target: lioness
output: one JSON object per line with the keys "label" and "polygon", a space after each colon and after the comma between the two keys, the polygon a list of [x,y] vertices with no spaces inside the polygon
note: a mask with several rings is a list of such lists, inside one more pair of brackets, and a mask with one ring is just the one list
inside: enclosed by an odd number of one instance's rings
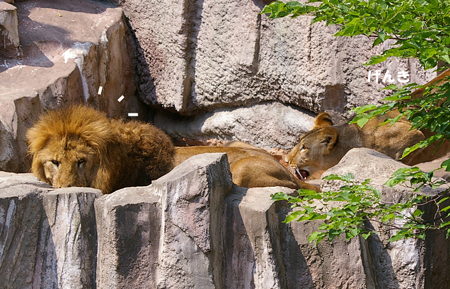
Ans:
{"label": "lioness", "polygon": [[74,186],[93,187],[99,189],[106,194],[127,186],[148,185],[153,180],[167,173],[177,165],[193,155],[211,152],[220,152],[227,153],[232,174],[233,182],[240,186],[249,187],[282,186],[296,189],[305,188],[317,190],[315,186],[300,182],[294,177],[270,155],[264,152],[250,148],[202,147],[192,147],[174,148],[170,138],[163,132],[149,124],[133,121],[124,123],[118,120],[110,120],[103,114],[90,107],[77,105],[62,109],[51,111],[43,115],[35,125],[27,131],[27,136],[30,153],[33,157],[31,170],[40,179],[57,188]]}
{"label": "lioness", "polygon": [[365,147],[373,149],[385,154],[408,165],[413,165],[442,157],[449,152],[450,145],[447,140],[436,150],[437,144],[435,143],[424,149],[420,149],[413,152],[403,159],[401,157],[405,148],[412,146],[420,141],[424,140],[430,136],[429,132],[416,130],[411,130],[411,124],[405,119],[401,119],[392,126],[388,124],[380,126],[378,126],[388,118],[395,118],[399,112],[391,112],[383,116],[371,120],[362,128],[355,124],[346,124],[334,126],[328,113],[322,113],[318,115],[315,121],[315,125],[311,131],[301,136],[298,144],[287,154],[286,161],[299,179],[303,180],[310,178],[312,179],[320,177],[321,173],[326,170],[337,164],[341,159],[350,149],[360,147]]}

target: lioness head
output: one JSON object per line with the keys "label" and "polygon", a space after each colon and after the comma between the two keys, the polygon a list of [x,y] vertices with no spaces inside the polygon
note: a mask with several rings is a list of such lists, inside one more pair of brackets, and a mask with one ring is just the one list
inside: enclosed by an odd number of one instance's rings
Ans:
{"label": "lioness head", "polygon": [[286,161],[299,179],[304,180],[308,178],[314,179],[325,170],[337,164],[336,158],[332,157],[331,153],[338,140],[338,133],[332,126],[331,116],[327,113],[320,113],[315,121],[315,125],[311,131],[301,136],[299,142],[286,157]]}
{"label": "lioness head", "polygon": [[105,172],[102,168],[106,165],[104,157],[107,144],[113,142],[113,132],[109,121],[104,115],[91,108],[82,106],[75,106],[68,109],[51,111],[41,117],[37,123],[27,131],[29,151],[33,157],[31,170],[38,178],[57,188],[77,186],[99,188],[107,191],[110,189],[98,183],[99,175]]}

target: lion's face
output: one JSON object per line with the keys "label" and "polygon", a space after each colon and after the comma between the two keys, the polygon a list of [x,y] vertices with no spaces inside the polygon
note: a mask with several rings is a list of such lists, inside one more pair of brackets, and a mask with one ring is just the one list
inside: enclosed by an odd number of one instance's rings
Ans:
{"label": "lion's face", "polygon": [[332,154],[333,149],[337,141],[338,134],[336,130],[331,127],[332,124],[327,113],[323,113],[317,117],[315,126],[312,130],[301,137],[298,144],[292,149],[286,157],[285,161],[287,162],[294,173],[300,180],[312,179],[319,178],[322,173],[329,168],[337,164],[336,159]]}
{"label": "lion's face", "polygon": [[81,140],[77,139],[68,140],[64,139],[50,139],[44,148],[37,152],[33,161],[33,167],[40,171],[46,181],[55,188],[74,187],[92,187],[93,181],[97,173],[99,161],[98,153]]}

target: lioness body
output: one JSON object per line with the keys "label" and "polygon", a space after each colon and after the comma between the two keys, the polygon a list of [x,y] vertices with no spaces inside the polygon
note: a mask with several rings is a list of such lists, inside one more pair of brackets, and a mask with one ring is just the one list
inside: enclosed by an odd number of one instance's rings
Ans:
{"label": "lioness body", "polygon": [[164,133],[152,125],[133,121],[125,123],[121,121],[107,119],[104,114],[85,106],[74,106],[66,108],[48,112],[26,133],[29,144],[29,151],[33,156],[32,171],[38,178],[57,188],[75,186],[99,188],[104,193],[110,193],[116,190],[127,186],[146,185],[165,174],[186,159],[194,155],[211,152],[220,152],[227,153],[234,182],[240,186],[249,187],[282,186],[293,188],[303,188],[316,189],[311,185],[300,182],[271,156],[263,151],[246,148],[227,147],[192,147],[174,148],[170,138]]}
{"label": "lioness body", "polygon": [[242,187],[259,187],[282,186],[297,189],[301,188],[313,190],[318,190],[313,185],[300,181],[293,175],[272,156],[268,153],[260,149],[237,147],[217,147],[196,146],[192,147],[175,147],[175,153],[174,164],[175,166],[192,156],[204,153],[227,153],[230,169],[232,174],[233,182]]}
{"label": "lioness body", "polygon": [[362,128],[355,124],[345,124],[337,126],[332,125],[329,114],[325,113],[320,114],[316,119],[315,125],[313,129],[301,137],[298,143],[287,156],[286,160],[299,178],[304,179],[308,177],[315,178],[319,177],[322,172],[337,164],[348,151],[353,148],[364,147],[371,148],[403,162],[408,165],[413,165],[442,157],[449,152],[450,144],[446,140],[436,151],[437,145],[436,143],[424,149],[420,149],[413,152],[402,160],[401,158],[405,149],[429,137],[429,133],[422,131],[411,129],[411,124],[405,119],[401,119],[393,125],[388,124],[380,126],[387,118],[395,118],[399,112],[391,112],[383,116],[371,120]]}

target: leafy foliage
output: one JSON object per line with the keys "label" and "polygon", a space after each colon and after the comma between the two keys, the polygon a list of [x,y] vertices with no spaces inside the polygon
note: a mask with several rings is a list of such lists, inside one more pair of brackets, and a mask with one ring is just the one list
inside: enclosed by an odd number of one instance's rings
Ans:
{"label": "leafy foliage", "polygon": [[[395,241],[405,238],[413,237],[424,239],[426,230],[435,229],[445,229],[450,236],[450,205],[448,207],[449,191],[447,190],[435,196],[426,197],[420,194],[413,194],[403,202],[397,203],[388,203],[383,201],[379,191],[370,186],[370,180],[366,180],[360,184],[354,181],[354,175],[348,174],[343,176],[333,175],[326,176],[324,180],[342,181],[344,185],[337,191],[316,192],[309,190],[299,190],[299,197],[291,196],[281,192],[272,195],[272,199],[276,201],[288,201],[295,210],[286,217],[285,222],[323,220],[316,231],[309,236],[309,241],[317,243],[326,238],[330,241],[341,235],[345,235],[347,240],[357,236],[361,236],[366,239],[376,233],[372,226],[368,226],[367,221],[380,223],[396,231],[388,241]],[[404,185],[408,184],[414,191],[418,191],[424,184],[435,188],[443,183],[432,180],[433,173],[424,173],[415,168],[406,168],[396,171],[394,176],[385,184],[391,187],[400,183]],[[432,220],[424,218],[424,212],[420,209],[427,204],[435,205],[437,213]]]}
{"label": "leafy foliage", "polygon": [[[427,139],[404,151],[403,158],[412,152],[417,149],[425,147],[435,142],[441,143],[446,139],[450,139],[450,84],[448,76],[445,82],[438,86],[431,85],[427,87],[412,84],[399,89],[394,84],[387,88],[396,90],[393,95],[383,99],[386,103],[376,108],[372,105],[360,107],[353,110],[358,114],[351,122],[362,126],[370,119],[376,116],[384,114],[396,108],[401,113],[394,119],[387,120],[385,123],[393,123],[402,117],[406,117],[411,123],[413,129],[426,129],[435,134],[431,136]],[[423,97],[413,97],[411,89],[420,89],[424,89]],[[449,162],[446,162],[443,167],[450,172]]]}
{"label": "leafy foliage", "polygon": [[[435,68],[439,62],[450,64],[450,0],[322,0],[310,0],[306,5],[295,1],[286,3],[275,1],[264,7],[261,13],[269,13],[271,18],[276,18],[290,16],[294,18],[303,15],[313,16],[312,23],[323,21],[328,25],[337,25],[338,30],[334,36],[349,36],[364,35],[372,39],[374,47],[389,40],[390,47],[379,55],[373,55],[365,65],[371,65],[383,62],[390,57],[405,58],[417,58],[425,69]],[[286,200],[298,209],[288,216],[286,221],[324,220],[318,231],[309,236],[310,241],[318,242],[326,237],[330,240],[342,234],[349,238],[360,235],[366,238],[375,232],[364,225],[366,221],[376,221],[398,229],[390,241],[411,237],[424,238],[427,229],[444,229],[450,234],[449,210],[449,189],[432,197],[426,197],[417,193],[413,194],[400,204],[384,204],[378,191],[372,188],[367,180],[360,184],[355,183],[350,175],[328,177],[347,183],[337,192],[328,192],[318,193],[310,191],[300,190],[298,198],[279,193],[273,196],[273,200]],[[391,125],[403,117],[410,121],[413,129],[419,129],[430,132],[429,138],[404,151],[403,158],[415,150],[437,143],[438,147],[444,141],[450,139],[450,77],[440,82],[424,86],[409,84],[400,89],[393,84],[385,88],[395,91],[392,95],[383,99],[385,103],[379,106],[369,105],[353,109],[358,115],[351,121],[362,127],[372,118],[397,109],[400,114],[393,119],[387,119],[383,125]],[[435,188],[441,184],[432,180],[434,172],[425,173],[416,168],[405,168],[397,171],[386,184],[387,186],[404,185],[410,186],[416,193],[425,186]],[[433,205],[436,213],[432,219],[424,219],[424,207]],[[441,168],[450,171],[450,159],[442,163]],[[422,89],[423,94],[412,93]]]}
{"label": "leafy foliage", "polygon": [[261,13],[270,13],[270,18],[276,18],[288,16],[297,17],[301,15],[310,15],[314,16],[312,23],[325,21],[327,25],[336,24],[341,27],[335,36],[346,36],[365,35],[374,39],[373,47],[391,39],[395,40],[395,44],[390,49],[386,50],[380,55],[375,55],[368,61],[368,65],[384,62],[388,57],[411,58],[418,58],[425,69],[434,68],[440,60],[450,64],[450,0],[347,0],[343,1],[337,0],[310,0],[306,5],[293,1],[286,3],[276,1],[264,7]]}

